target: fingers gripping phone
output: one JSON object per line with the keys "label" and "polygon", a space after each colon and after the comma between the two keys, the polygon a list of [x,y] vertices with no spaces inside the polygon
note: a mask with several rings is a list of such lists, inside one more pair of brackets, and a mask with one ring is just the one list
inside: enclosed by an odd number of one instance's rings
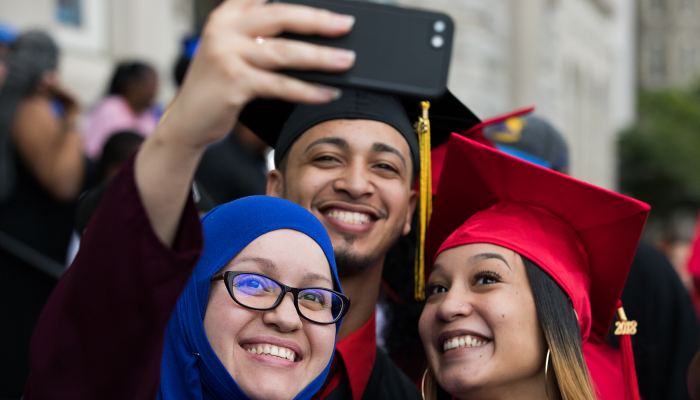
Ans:
{"label": "fingers gripping phone", "polygon": [[445,14],[360,1],[334,0],[283,0],[283,2],[325,9],[338,13],[353,15],[356,21],[351,32],[344,36],[336,38],[287,34],[281,37],[322,45],[353,50],[357,53],[355,64],[350,70],[340,73],[331,73],[311,71],[281,71],[286,74],[308,81],[334,86],[347,86],[430,99],[440,97],[446,89],[453,40],[454,24],[450,17]]}

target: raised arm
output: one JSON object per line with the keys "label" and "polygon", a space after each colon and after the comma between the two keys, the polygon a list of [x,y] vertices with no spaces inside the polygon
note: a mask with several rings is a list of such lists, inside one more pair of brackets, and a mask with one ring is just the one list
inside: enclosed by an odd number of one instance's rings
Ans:
{"label": "raised arm", "polygon": [[[335,89],[307,83],[273,72],[278,69],[306,69],[338,71],[350,68],[354,62],[354,53],[346,50],[326,48],[296,41],[274,38],[282,32],[336,36],[348,33],[354,21],[351,17],[334,14],[327,11],[281,3],[268,4],[260,0],[230,0],[225,2],[212,13],[204,29],[200,46],[187,74],[181,91],[169,109],[166,117],[155,131],[146,141],[137,155],[135,169],[137,185],[149,218],[158,237],[166,244],[172,244],[178,223],[197,165],[207,145],[222,138],[230,131],[243,107],[254,98],[277,98],[294,102],[321,103],[330,101],[340,93]],[[259,36],[265,39],[261,44],[255,41]]]}
{"label": "raised arm", "polygon": [[[266,4],[259,0],[228,0],[213,13],[205,28],[201,44],[181,91],[165,119],[144,144],[133,162],[127,163],[115,178],[86,230],[73,265],[59,282],[41,316],[32,339],[30,374],[24,400],[65,398],[76,399],[154,399],[157,391],[164,335],[169,317],[202,249],[202,237],[194,203],[187,199],[195,169],[206,145],[225,136],[234,124],[242,107],[255,97],[271,97],[310,103],[328,101],[336,95],[335,90],[304,83],[270,71],[279,68],[298,68],[336,70],[351,67],[353,54],[301,43],[271,38],[283,31],[339,35],[350,30],[353,21],[323,11],[282,4]],[[267,38],[263,44],[254,43],[257,35]]]}

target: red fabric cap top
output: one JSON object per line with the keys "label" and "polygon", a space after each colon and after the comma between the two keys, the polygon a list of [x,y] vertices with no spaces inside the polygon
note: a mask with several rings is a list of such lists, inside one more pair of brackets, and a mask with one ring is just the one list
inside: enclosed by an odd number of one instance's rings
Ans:
{"label": "red fabric cap top", "polygon": [[574,230],[560,218],[543,208],[526,204],[509,202],[501,202],[486,210],[476,213],[448,237],[439,248],[437,254],[448,249],[471,243],[489,243],[508,248],[526,257],[542,268],[557,281],[569,296],[579,317],[582,336],[582,341],[586,342],[591,325],[591,315],[589,294],[590,282],[588,262],[585,247]]}
{"label": "red fabric cap top", "polygon": [[571,299],[581,324],[582,339],[602,343],[607,334],[649,211],[649,206],[641,202],[513,157],[460,136],[453,134],[449,142],[433,207],[433,213],[426,237],[426,260],[434,261],[439,250],[468,243],[491,243],[511,249],[532,260],[558,282]]}
{"label": "red fabric cap top", "polygon": [[[534,106],[524,108],[520,109],[504,114],[493,117],[485,120],[466,131],[463,135],[470,138],[474,140],[473,136],[480,137],[484,137],[483,134],[484,128],[493,125],[503,122],[511,118],[523,116],[533,113],[535,110]],[[488,145],[488,143],[485,143],[480,140],[476,140],[477,142]]]}
{"label": "red fabric cap top", "polygon": [[[520,109],[501,115],[490,118],[474,126],[460,135],[489,147],[496,148],[495,144],[484,135],[484,129],[489,126],[502,122],[510,118],[522,116],[533,113],[536,107],[529,107]],[[435,195],[437,191],[437,187],[442,168],[447,147],[447,142],[435,147],[431,152],[432,194]],[[419,191],[419,184],[420,180],[418,177],[414,184],[414,190]]]}

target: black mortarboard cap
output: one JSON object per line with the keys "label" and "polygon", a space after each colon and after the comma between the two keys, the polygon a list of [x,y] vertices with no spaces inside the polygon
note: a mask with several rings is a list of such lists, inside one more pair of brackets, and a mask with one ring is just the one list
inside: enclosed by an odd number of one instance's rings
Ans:
{"label": "black mortarboard cap", "polygon": [[[248,104],[239,116],[239,121],[255,133],[270,146],[276,149],[275,162],[279,162],[299,136],[312,127],[325,121],[337,119],[368,119],[386,123],[393,127],[405,137],[410,147],[414,169],[417,170],[420,163],[418,138],[413,129],[413,124],[422,114],[420,99],[410,98],[400,98],[392,95],[362,90],[345,88],[340,99],[321,105],[300,105],[278,100],[257,100]],[[449,91],[444,95],[430,103],[431,144],[435,147],[446,142],[452,132],[462,133],[481,121]]]}

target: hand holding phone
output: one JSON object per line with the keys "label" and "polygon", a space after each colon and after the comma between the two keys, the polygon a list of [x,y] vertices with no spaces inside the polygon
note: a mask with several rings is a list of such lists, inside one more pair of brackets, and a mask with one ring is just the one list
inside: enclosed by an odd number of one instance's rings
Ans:
{"label": "hand holding phone", "polygon": [[[143,204],[155,233],[166,245],[173,242],[182,210],[188,197],[197,165],[207,145],[223,138],[229,133],[245,104],[257,98],[278,99],[290,102],[321,103],[331,101],[338,93],[334,89],[297,80],[276,72],[280,69],[307,69],[337,71],[351,67],[354,59],[348,51],[321,47],[295,41],[282,40],[275,38],[282,32],[336,36],[346,34],[352,27],[353,18],[306,7],[288,4],[267,4],[257,0],[226,0],[209,15],[197,53],[192,60],[180,91],[160,124],[142,145],[136,157],[134,173]],[[258,36],[267,38],[263,44],[255,43]]]}
{"label": "hand holding phone", "polygon": [[347,86],[431,99],[441,96],[446,90],[453,38],[454,25],[450,17],[445,14],[359,1],[335,0],[272,0],[276,2],[284,2],[325,9],[338,13],[355,16],[354,28],[348,34],[334,38],[293,34],[286,34],[282,37],[316,44],[353,50],[356,54],[355,64],[350,70],[336,73],[288,70],[283,71],[288,75],[309,81],[335,86]]}
{"label": "hand holding phone", "polygon": [[[186,142],[195,146],[204,146],[225,136],[233,126],[239,113],[247,103],[257,98],[278,99],[291,102],[312,103],[328,102],[338,95],[338,91],[331,87],[307,83],[279,73],[279,69],[311,69],[331,72],[344,70],[352,66],[354,55],[346,50],[326,48],[297,41],[283,40],[277,37],[283,32],[336,36],[345,35],[352,27],[352,18],[317,9],[290,4],[276,3],[262,3],[256,0],[227,0],[212,12],[204,28],[197,51],[189,67],[178,96],[169,107],[164,124],[170,121],[177,126],[178,136],[186,136]],[[261,44],[257,38],[265,38]]]}

